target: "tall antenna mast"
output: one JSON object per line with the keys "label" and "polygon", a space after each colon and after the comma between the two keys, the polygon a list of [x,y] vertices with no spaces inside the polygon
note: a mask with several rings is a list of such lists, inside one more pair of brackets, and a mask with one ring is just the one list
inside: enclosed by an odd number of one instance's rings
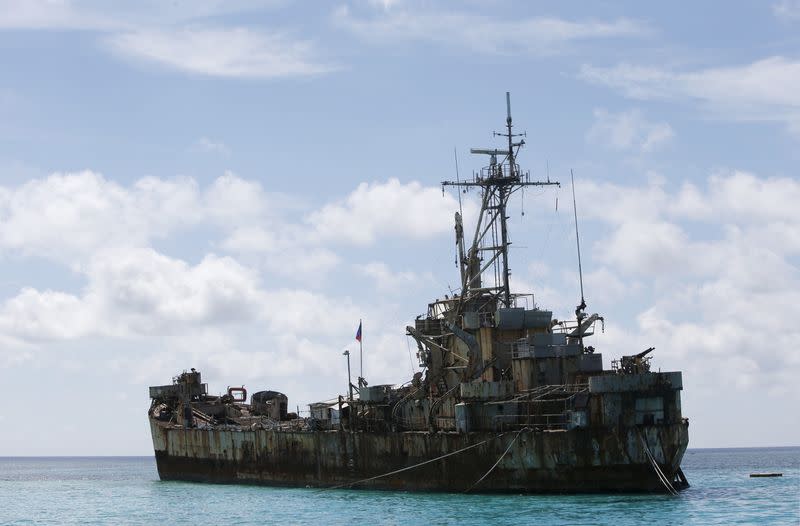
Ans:
{"label": "tall antenna mast", "polygon": [[581,297],[581,303],[576,308],[575,313],[577,321],[577,328],[580,347],[583,349],[583,334],[584,330],[582,326],[582,322],[587,316],[585,312],[586,306],[584,295],[580,246],[577,213],[574,183],[574,175],[572,169],[570,170],[573,201],[573,209],[575,221],[576,241],[579,270],[579,277]]}
{"label": "tall antenna mast", "polygon": [[508,147],[509,169],[510,170],[509,175],[513,177],[515,174],[515,166],[514,159],[512,125],[512,121],[510,105],[510,92],[506,92],[507,112],[507,117],[506,121],[507,127]]}
{"label": "tall antenna mast", "polygon": [[[455,165],[456,177],[456,181],[460,184],[459,170],[458,161],[457,150],[454,146],[454,155]],[[459,212],[463,218],[463,214],[461,192],[459,190],[458,195],[459,208]]]}
{"label": "tall antenna mast", "polygon": [[[498,213],[500,220],[502,255],[502,272],[503,302],[507,307],[511,307],[511,299],[509,279],[508,250],[509,243],[507,226],[506,205],[510,191],[507,187],[502,186],[498,188],[499,197],[498,202]],[[507,177],[516,178],[513,147],[512,120],[510,106],[510,92],[506,92],[507,112],[507,116],[506,123],[507,127],[508,149],[508,172]],[[501,163],[500,168],[500,176],[503,176]]]}
{"label": "tall antenna mast", "polygon": [[[510,93],[506,92],[507,119],[505,133],[495,132],[495,136],[507,137],[507,149],[471,149],[471,153],[488,155],[490,159],[489,164],[473,175],[472,180],[443,181],[442,186],[455,186],[459,188],[474,187],[481,187],[481,207],[476,226],[474,238],[461,266],[462,274],[462,300],[466,301],[475,296],[488,294],[497,299],[499,304],[508,307],[512,306],[512,295],[510,291],[509,278],[508,251],[510,244],[508,233],[506,209],[509,197],[516,191],[527,186],[559,185],[559,182],[533,182],[529,180],[529,172],[525,172],[524,177],[516,163],[516,153],[525,143],[524,138],[515,143],[514,138],[525,136],[525,133],[514,134],[510,106]],[[493,265],[495,280],[493,286],[485,286],[482,282],[482,275]]]}
{"label": "tall antenna mast", "polygon": [[573,209],[575,222],[576,240],[577,251],[579,270],[579,276],[581,299],[581,303],[585,309],[584,293],[582,275],[582,271],[581,256],[579,236],[577,215],[576,206],[575,190],[574,185],[574,175],[572,169],[570,170],[571,176],[571,181],[573,201]]}

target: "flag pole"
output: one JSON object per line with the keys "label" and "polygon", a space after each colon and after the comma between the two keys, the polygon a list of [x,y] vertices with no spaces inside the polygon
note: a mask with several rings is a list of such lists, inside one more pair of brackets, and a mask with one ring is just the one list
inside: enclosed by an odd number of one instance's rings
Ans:
{"label": "flag pole", "polygon": [[359,383],[361,388],[364,378],[363,375],[363,343],[362,345],[363,335],[362,321],[360,318],[359,323],[359,328],[361,333],[361,337],[359,339],[360,363],[360,374]]}

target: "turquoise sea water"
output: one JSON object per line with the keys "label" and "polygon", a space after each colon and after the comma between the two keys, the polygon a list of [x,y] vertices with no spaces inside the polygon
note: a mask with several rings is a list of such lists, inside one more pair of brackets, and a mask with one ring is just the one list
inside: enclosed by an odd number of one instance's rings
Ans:
{"label": "turquoise sea water", "polygon": [[[432,494],[346,490],[281,489],[262,487],[159,482],[152,457],[103,458],[0,458],[0,524],[182,524],[205,525],[228,524],[364,524],[536,524],[559,525],[606,524],[620,526],[639,524],[665,525],[800,524],[800,448],[771,448],[763,449],[711,449],[687,451],[683,466],[692,487],[673,498],[665,495],[520,495]],[[751,479],[748,474],[759,471],[782,471],[782,478]]]}

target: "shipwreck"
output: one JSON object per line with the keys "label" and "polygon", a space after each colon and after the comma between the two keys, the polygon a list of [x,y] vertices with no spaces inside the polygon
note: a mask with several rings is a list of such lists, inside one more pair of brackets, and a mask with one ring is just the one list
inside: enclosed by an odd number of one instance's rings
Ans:
{"label": "shipwreck", "polygon": [[603,316],[587,313],[581,277],[581,299],[572,320],[559,320],[535,302],[533,294],[512,292],[509,280],[509,241],[507,207],[511,196],[524,187],[556,185],[550,181],[532,181],[516,162],[525,138],[513,132],[509,97],[507,93],[507,119],[501,148],[473,149],[472,153],[488,157],[488,164],[465,180],[443,181],[442,186],[479,191],[481,206],[469,239],[460,213],[455,213],[455,237],[461,289],[435,301],[405,331],[415,342],[421,371],[400,385],[370,385],[360,376],[344,395],[309,405],[308,417],[288,411],[288,396],[275,391],[258,391],[249,397],[244,387],[230,388],[226,394],[212,397],[197,370],[180,373],[170,384],[150,387],[149,421],[159,476],[164,480],[259,484],[329,488],[343,487],[431,491],[532,492],[676,492],[689,485],[680,467],[688,442],[688,421],[681,413],[682,372],[654,372],[650,366],[652,347],[614,362],[605,370],[601,353],[587,343]]}

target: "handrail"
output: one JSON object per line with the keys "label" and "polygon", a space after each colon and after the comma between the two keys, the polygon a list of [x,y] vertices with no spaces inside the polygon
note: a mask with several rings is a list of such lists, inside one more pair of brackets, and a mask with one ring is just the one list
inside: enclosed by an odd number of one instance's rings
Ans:
{"label": "handrail", "polygon": [[393,422],[397,422],[405,427],[405,423],[400,419],[396,417],[400,407],[404,404],[415,394],[421,389],[418,387],[413,389],[404,397],[396,403],[392,409],[391,420]]}
{"label": "handrail", "polygon": [[435,428],[434,419],[435,418],[434,412],[441,404],[441,403],[460,387],[460,383],[456,383],[456,385],[447,391],[440,397],[435,400],[431,405],[429,412],[428,419],[429,425],[433,428]]}

